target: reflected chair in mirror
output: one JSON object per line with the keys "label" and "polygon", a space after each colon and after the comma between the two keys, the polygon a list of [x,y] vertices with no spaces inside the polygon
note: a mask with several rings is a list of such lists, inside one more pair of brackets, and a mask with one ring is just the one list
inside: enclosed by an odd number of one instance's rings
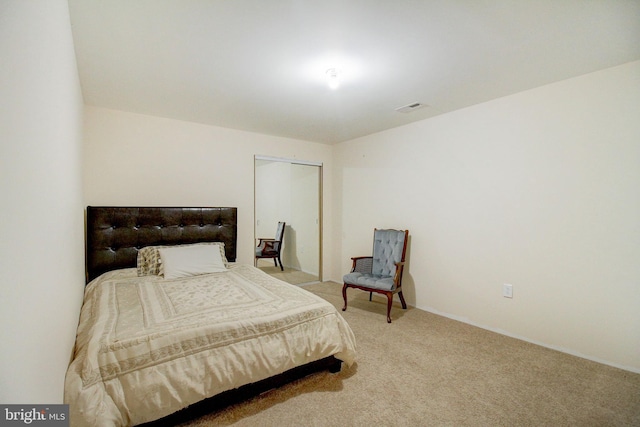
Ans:
{"label": "reflected chair in mirror", "polygon": [[369,300],[371,301],[372,293],[384,294],[387,298],[387,322],[391,323],[390,313],[394,294],[398,293],[403,309],[407,308],[401,288],[408,234],[408,230],[374,229],[373,256],[364,256],[351,258],[353,262],[351,272],[343,276],[344,283],[342,292],[344,301],[343,311],[347,310],[347,288],[361,289],[370,293]]}
{"label": "reflected chair in mirror", "polygon": [[278,222],[278,225],[275,238],[258,238],[258,244],[255,250],[255,254],[256,264],[258,259],[265,258],[273,258],[276,267],[280,264],[281,271],[284,271],[281,259],[281,249],[283,245],[284,232],[285,228],[285,222]]}

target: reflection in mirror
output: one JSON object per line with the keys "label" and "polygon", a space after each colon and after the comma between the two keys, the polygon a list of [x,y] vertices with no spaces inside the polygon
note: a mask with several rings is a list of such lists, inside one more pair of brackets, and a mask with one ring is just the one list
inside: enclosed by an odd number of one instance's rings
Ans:
{"label": "reflection in mirror", "polygon": [[255,157],[255,237],[257,246],[260,239],[275,239],[279,221],[286,223],[280,257],[284,269],[272,258],[256,258],[256,266],[271,275],[289,283],[298,285],[320,281],[321,266],[320,249],[321,212],[320,193],[321,183],[321,165],[296,163],[295,160],[274,159]]}

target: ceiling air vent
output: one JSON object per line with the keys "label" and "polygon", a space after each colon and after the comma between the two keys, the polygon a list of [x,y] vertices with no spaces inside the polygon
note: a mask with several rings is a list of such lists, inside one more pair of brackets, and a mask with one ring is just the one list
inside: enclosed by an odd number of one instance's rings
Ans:
{"label": "ceiling air vent", "polygon": [[426,106],[428,105],[417,102],[400,107],[396,108],[395,111],[406,113],[411,112],[424,107],[428,107]]}

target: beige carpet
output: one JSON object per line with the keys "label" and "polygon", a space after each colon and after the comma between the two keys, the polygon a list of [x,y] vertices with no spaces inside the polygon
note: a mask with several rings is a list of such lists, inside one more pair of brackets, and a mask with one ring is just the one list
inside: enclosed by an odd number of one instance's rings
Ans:
{"label": "beige carpet", "polygon": [[[310,283],[318,282],[318,277],[301,271],[285,267],[283,272],[279,267],[275,267],[273,263],[265,265],[259,262],[258,264],[258,268],[268,274],[278,279],[294,285],[298,285]],[[259,260],[263,262],[267,260]]]}
{"label": "beige carpet", "polygon": [[[386,324],[385,303],[380,297],[369,303],[367,293],[349,289],[349,308],[343,314],[353,329],[358,343],[357,363],[337,374],[317,373],[296,382],[186,424],[185,426],[501,426],[640,426],[640,375],[599,364],[490,332],[416,309],[401,310],[398,302],[392,310],[393,324]],[[341,285],[325,282],[304,287],[341,307]]]}

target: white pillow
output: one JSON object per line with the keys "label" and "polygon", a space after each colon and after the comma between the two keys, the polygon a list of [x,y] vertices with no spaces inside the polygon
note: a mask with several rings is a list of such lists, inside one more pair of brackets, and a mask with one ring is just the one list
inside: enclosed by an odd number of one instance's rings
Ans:
{"label": "white pillow", "polygon": [[171,279],[211,273],[227,271],[221,256],[220,249],[215,245],[196,245],[194,246],[173,247],[160,248],[159,251],[164,269],[164,275],[165,279]]}

